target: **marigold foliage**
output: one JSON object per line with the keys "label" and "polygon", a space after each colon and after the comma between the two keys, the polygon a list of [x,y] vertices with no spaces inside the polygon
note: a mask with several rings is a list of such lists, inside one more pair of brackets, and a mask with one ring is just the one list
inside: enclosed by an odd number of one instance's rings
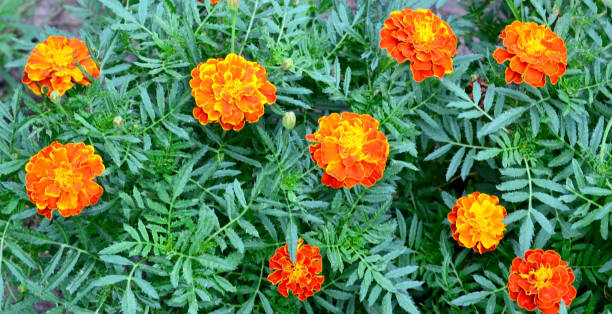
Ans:
{"label": "marigold foliage", "polygon": [[472,249],[481,254],[485,252],[494,250],[502,238],[507,225],[501,221],[507,216],[506,209],[499,204],[499,199],[495,196],[483,193],[475,192],[458,199],[456,204],[448,215],[448,219],[451,223],[450,227],[453,233],[453,237],[461,246]]}
{"label": "marigold foliage", "polygon": [[[474,1],[364,0],[353,1],[241,0],[237,11],[226,0],[217,3],[177,0],[80,0],[58,9],[84,23],[74,28],[55,17],[40,27],[27,25],[42,7],[22,5],[22,1],[0,1],[0,286],[0,313],[214,313],[526,313],[525,305],[556,309],[555,296],[576,289],[568,309],[570,293],[561,296],[558,313],[611,313],[612,242],[610,238],[612,200],[612,2],[543,0]],[[77,216],[44,218],[29,198],[55,192],[39,186],[28,195],[26,163],[52,142],[91,144],[104,162],[104,173],[91,180],[105,191]],[[511,60],[500,66],[492,54],[499,47],[510,52],[498,35],[515,21],[545,25],[566,43],[566,70],[556,83],[540,87],[506,82],[505,71]],[[32,50],[49,36],[77,37],[85,42],[101,74],[86,87],[75,86],[63,95],[55,89],[48,98],[35,94],[19,80]],[[452,44],[429,54],[414,39],[434,32],[412,32],[414,56],[401,64],[389,54],[406,58],[408,50],[396,35],[412,30],[406,16],[431,20],[435,35],[455,33],[457,53],[451,57]],[[512,259],[536,248],[558,252],[566,263],[550,276],[546,266],[523,273],[509,287]],[[325,282],[305,281],[294,265],[307,243],[311,246],[310,265]],[[245,117],[230,116],[230,129],[245,124],[240,132],[225,132],[221,126],[224,111],[237,112],[237,107]],[[258,73],[259,65],[265,69],[265,80],[255,74],[226,86],[224,78],[242,73]],[[352,146],[370,135],[374,140],[376,163],[371,152]],[[452,65],[452,74],[439,69],[441,78],[432,73],[435,65]],[[280,246],[283,255],[276,270],[269,266]],[[224,72],[218,69],[231,52],[237,56]],[[393,28],[386,40],[380,35],[387,19]],[[276,87],[275,93],[256,89],[267,81]],[[429,9],[445,21],[434,26],[435,17],[418,9]],[[571,265],[574,279],[571,283],[561,273]],[[202,77],[210,58],[216,72]],[[208,122],[205,127],[193,115],[194,107]],[[451,1],[468,12],[449,11]],[[413,64],[431,67],[420,72],[409,68]],[[274,284],[267,277],[283,275],[287,275]],[[190,80],[200,80],[194,96]],[[413,12],[391,17],[407,7]],[[277,100],[270,106],[267,95],[274,94]],[[360,182],[354,177],[361,168],[364,172]],[[371,178],[364,171],[375,163]],[[472,197],[472,206],[460,205]],[[436,59],[432,64],[417,57]],[[247,123],[247,113],[257,122]]]}
{"label": "marigold foliage", "polygon": [[389,152],[389,144],[384,134],[378,130],[379,126],[378,121],[367,114],[361,115],[349,112],[344,112],[340,114],[335,113],[319,118],[319,131],[306,136],[307,140],[317,144],[309,145],[310,156],[324,172],[321,180],[323,184],[335,188],[345,187],[350,188],[358,184],[370,187],[382,178]]}
{"label": "marigold foliage", "polygon": [[53,142],[31,158],[25,167],[26,173],[26,188],[30,201],[36,205],[39,214],[51,219],[53,210],[57,209],[62,216],[67,217],[80,214],[84,207],[96,204],[104,189],[92,180],[102,174],[105,168],[101,157],[94,153],[94,147],[83,143],[72,143],[62,144],[58,142]]}
{"label": "marigold foliage", "polygon": [[321,285],[324,281],[324,276],[319,275],[322,271],[322,258],[318,247],[307,244],[302,246],[304,241],[301,238],[298,242],[295,262],[292,262],[289,253],[287,244],[277,249],[269,261],[269,267],[273,272],[268,275],[267,279],[273,284],[278,286],[277,291],[287,298],[290,291],[295,295],[297,295],[299,300],[303,301],[321,289]]}
{"label": "marigold foliage", "polygon": [[62,95],[68,90],[72,88],[75,83],[82,85],[88,85],[92,83],[77,65],[77,64],[87,71],[88,75],[94,78],[98,78],[100,74],[98,67],[90,55],[87,47],[83,41],[75,38],[71,39],[61,36],[51,36],[41,43],[37,44],[31,52],[26,64],[23,74],[22,82],[28,86],[35,94],[41,95],[41,89],[48,88],[47,96],[51,96],[52,91],[57,91]]}
{"label": "marigold foliage", "polygon": [[546,75],[550,78],[551,83],[555,85],[566,70],[567,60],[567,50],[565,41],[552,31],[545,25],[538,25],[533,22],[525,22],[515,21],[503,30],[499,37],[503,40],[503,44],[507,49],[497,48],[493,55],[496,61],[501,64],[509,60],[509,65],[505,72],[505,79],[507,83],[514,83],[519,84],[525,82],[534,87],[543,87],[546,83]]}
{"label": "marigold foliage", "polygon": [[429,10],[423,9],[413,10],[406,8],[401,11],[393,11],[390,16],[384,23],[384,27],[380,33],[381,37],[380,48],[387,50],[390,55],[400,63],[409,60],[414,81],[421,82],[426,78],[434,76],[440,78],[453,71],[453,58],[457,51],[457,39],[450,26]]}
{"label": "marigold foliage", "polygon": [[518,303],[520,307],[533,312],[537,308],[544,314],[555,314],[559,312],[561,299],[566,306],[570,306],[578,291],[572,285],[575,279],[572,269],[568,267],[568,263],[562,260],[559,254],[552,250],[543,251],[539,249],[525,251],[524,258],[517,257],[512,261],[507,286],[510,298]]}
{"label": "marigold foliage", "polygon": [[256,62],[248,61],[242,57],[232,53],[223,59],[211,59],[198,65],[191,73],[192,78],[189,83],[192,89],[192,94],[196,102],[196,106],[193,110],[193,116],[203,125],[213,122],[219,122],[223,129],[238,131],[244,127],[245,121],[251,123],[257,122],[264,113],[264,105],[276,102],[276,87],[267,80],[266,70]]}

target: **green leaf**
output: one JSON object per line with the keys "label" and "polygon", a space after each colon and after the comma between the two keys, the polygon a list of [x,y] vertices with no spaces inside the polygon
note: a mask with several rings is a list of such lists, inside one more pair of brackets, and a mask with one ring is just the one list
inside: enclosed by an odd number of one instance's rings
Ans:
{"label": "green leaf", "polygon": [[23,169],[23,167],[26,163],[29,160],[15,160],[6,162],[0,164],[0,175],[6,175],[14,172],[20,169]]}
{"label": "green leaf", "polygon": [[411,297],[408,295],[400,292],[395,294],[397,300],[399,305],[406,311],[413,314],[420,313],[413,301]]}
{"label": "green leaf", "polygon": [[394,293],[397,291],[392,281],[384,276],[380,273],[375,271],[372,274],[374,279],[380,286],[386,290]]}
{"label": "green leaf", "polygon": [[526,109],[523,107],[515,107],[517,108],[512,108],[504,112],[498,116],[478,130],[477,135],[478,137],[482,137],[490,134],[495,132],[499,130],[518,119]]}
{"label": "green leaf", "polygon": [[466,295],[461,296],[455,299],[450,302],[451,305],[460,306],[465,306],[477,303],[479,302],[492,293],[488,291],[479,291],[477,292],[473,292]]}
{"label": "green leaf", "polygon": [[536,199],[540,200],[542,203],[554,208],[564,211],[567,211],[571,209],[559,200],[547,194],[540,192],[536,192],[532,194]]}

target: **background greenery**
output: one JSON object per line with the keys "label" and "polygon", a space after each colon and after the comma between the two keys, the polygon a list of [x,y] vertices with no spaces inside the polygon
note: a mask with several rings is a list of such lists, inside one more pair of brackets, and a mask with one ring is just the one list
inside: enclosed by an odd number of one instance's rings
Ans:
{"label": "background greenery", "polygon": [[[103,71],[92,86],[72,88],[63,98],[61,106],[35,96],[17,81],[30,51],[49,35],[72,35],[62,30],[19,25],[24,11],[11,0],[0,3],[0,74],[3,78],[0,106],[0,307],[1,313],[62,312],[146,313],[209,312],[219,313],[328,312],[350,313],[457,312],[511,313],[520,310],[504,289],[512,259],[530,248],[555,249],[574,269],[578,294],[571,307],[571,313],[601,313],[611,311],[612,247],[609,237],[612,202],[612,2],[596,0],[464,1],[468,14],[462,17],[443,16],[463,43],[452,74],[418,83],[412,81],[407,63],[399,65],[378,47],[380,29],[389,12],[407,7],[439,9],[446,1],[358,0],[355,7],[343,1],[242,0],[236,18],[236,52],[265,66],[279,97],[258,123],[248,125],[240,132],[223,132],[217,124],[202,126],[190,115],[194,104],[188,84],[191,69],[209,58],[224,57],[231,49],[232,15],[224,0],[215,6],[187,0],[78,0],[79,5],[66,7],[85,22],[78,37],[88,44]],[[369,113],[379,120],[392,148],[384,178],[371,188],[331,189],[320,184],[321,170],[310,160],[304,135],[316,131],[319,116],[342,111]],[[108,168],[97,181],[106,189],[98,204],[67,220],[56,213],[51,221],[40,218],[26,194],[24,165],[30,157],[55,140],[93,144]],[[501,29],[516,18],[548,25],[566,41],[568,49],[568,70],[557,85],[539,89],[505,84],[502,67],[492,57]],[[481,255],[461,247],[452,239],[446,215],[458,197],[474,191],[498,195],[509,213],[507,231],[497,250]],[[284,242],[295,243],[299,237],[322,249],[325,280],[321,291],[304,302],[281,296],[267,280],[269,259]],[[285,111],[297,112],[297,128],[286,131],[279,122]],[[286,70],[281,65],[286,58],[292,58],[294,66]],[[480,77],[487,91],[472,82]],[[123,125],[113,125],[116,116],[122,116]]]}

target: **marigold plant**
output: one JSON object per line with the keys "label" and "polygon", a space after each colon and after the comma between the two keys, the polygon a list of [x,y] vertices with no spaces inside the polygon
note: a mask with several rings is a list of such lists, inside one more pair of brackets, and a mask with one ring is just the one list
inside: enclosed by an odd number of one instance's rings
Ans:
{"label": "marigold plant", "polygon": [[53,142],[31,158],[25,167],[26,171],[26,189],[31,202],[35,204],[40,214],[51,220],[53,210],[57,209],[62,216],[67,217],[79,214],[87,206],[96,204],[104,189],[92,180],[101,175],[105,168],[101,157],[94,153],[94,147],[83,143],[72,143],[62,144],[58,142]]}
{"label": "marigold plant", "polygon": [[370,187],[382,178],[389,152],[389,144],[384,134],[378,130],[379,122],[368,114],[360,114],[348,112],[344,112],[340,115],[336,113],[319,118],[319,131],[306,136],[306,140],[316,143],[308,146],[312,160],[316,162],[319,167],[325,170],[321,180],[324,185],[336,188],[344,187],[350,188],[358,184]]}
{"label": "marigold plant", "polygon": [[57,91],[62,95],[68,90],[72,88],[75,83],[82,85],[89,85],[91,82],[78,66],[79,64],[92,78],[98,78],[100,74],[98,67],[90,55],[87,47],[84,42],[78,39],[71,39],[61,36],[50,36],[44,41],[36,45],[32,51],[27,61],[23,74],[22,82],[27,85],[35,94],[41,95],[43,89],[48,87],[47,96],[50,96],[53,91]]}
{"label": "marigold plant", "polygon": [[198,65],[191,73],[192,79],[190,83],[192,94],[196,102],[196,106],[193,110],[193,115],[203,125],[213,122],[219,122],[223,129],[238,131],[244,127],[245,121],[252,123],[257,122],[264,113],[264,104],[273,104],[276,100],[276,87],[267,80],[266,70],[256,62],[248,61],[238,55],[231,53],[224,59],[211,59]]}
{"label": "marigold plant", "polygon": [[568,267],[568,263],[562,260],[559,254],[551,250],[544,251],[539,249],[525,251],[524,258],[517,257],[512,261],[507,286],[509,295],[512,300],[517,302],[520,307],[533,312],[537,308],[544,314],[555,314],[559,312],[560,308],[560,303],[562,299],[566,306],[570,305],[578,292],[572,285],[575,279],[572,269]]}
{"label": "marigold plant", "polygon": [[565,42],[545,25],[538,25],[533,22],[525,22],[515,21],[503,30],[499,37],[503,40],[503,44],[506,48],[497,48],[493,55],[497,62],[501,64],[508,60],[511,62],[505,72],[505,79],[507,83],[513,82],[517,84],[524,82],[534,87],[543,87],[546,83],[546,75],[549,76],[551,82],[554,86],[566,71],[567,59],[567,50]]}
{"label": "marigold plant", "polygon": [[380,48],[387,50],[390,55],[400,63],[409,60],[414,80],[421,83],[425,78],[434,76],[440,78],[453,71],[453,58],[456,53],[457,39],[450,26],[429,10],[425,9],[412,10],[407,8],[400,11],[393,11],[390,16],[384,23],[384,27],[380,33],[381,37]]}
{"label": "marigold plant", "polygon": [[272,257],[269,261],[269,267],[273,272],[267,276],[268,281],[275,285],[278,284],[278,292],[287,298],[289,291],[298,296],[299,301],[303,301],[314,294],[315,291],[319,291],[324,280],[324,276],[319,275],[322,271],[322,266],[321,255],[318,247],[307,244],[302,246],[303,240],[299,239],[297,246],[296,257],[295,262],[292,262],[289,253],[287,244],[277,249]]}
{"label": "marigold plant", "polygon": [[499,199],[495,196],[483,193],[475,192],[458,199],[456,204],[449,213],[447,217],[451,224],[450,227],[453,233],[453,237],[461,246],[472,249],[481,254],[485,252],[495,250],[497,245],[503,237],[506,225],[502,221],[507,215],[505,208],[499,204]]}

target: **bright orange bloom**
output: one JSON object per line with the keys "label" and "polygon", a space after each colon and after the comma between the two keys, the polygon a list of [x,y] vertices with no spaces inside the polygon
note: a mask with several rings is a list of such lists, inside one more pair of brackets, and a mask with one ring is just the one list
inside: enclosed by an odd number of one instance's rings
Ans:
{"label": "bright orange bloom", "polygon": [[87,48],[83,41],[76,39],[71,39],[61,36],[50,36],[44,42],[37,44],[31,53],[27,61],[23,74],[22,82],[27,85],[35,94],[40,95],[42,94],[41,88],[48,87],[47,97],[54,91],[58,91],[62,95],[68,90],[72,88],[75,83],[88,86],[91,82],[78,67],[77,62],[92,78],[98,78],[100,74],[98,67],[91,57]]}
{"label": "bright orange bloom", "polygon": [[370,188],[377,181],[382,178],[389,152],[389,144],[384,134],[378,130],[379,122],[368,114],[361,115],[349,112],[344,112],[340,115],[336,113],[322,117],[318,120],[320,128],[317,132],[306,136],[307,141],[317,142],[309,147],[312,160],[316,162],[320,168],[325,169],[322,179],[322,184],[336,188],[344,187],[350,188],[359,183]]}
{"label": "bright orange bloom", "polygon": [[450,227],[453,233],[453,237],[461,246],[472,249],[481,254],[485,252],[494,250],[502,238],[506,225],[502,221],[507,215],[505,208],[499,204],[498,198],[492,195],[488,195],[484,193],[475,192],[457,200],[456,204],[448,214],[448,219],[451,223]]}
{"label": "bright orange bloom", "polygon": [[510,59],[509,67],[505,70],[505,79],[508,84],[512,82],[519,84],[524,81],[534,87],[542,87],[546,84],[546,80],[545,76],[548,75],[552,84],[556,84],[558,80],[566,71],[567,59],[567,50],[565,42],[545,25],[538,25],[532,22],[525,22],[515,21],[504,29],[499,37],[503,39],[503,45],[508,49],[497,48],[493,55],[497,62],[501,64]]}
{"label": "bright orange bloom", "polygon": [[[211,0],[211,2],[210,0],[211,4],[215,4],[221,1],[219,0]],[[198,0],[199,2],[203,2],[203,0]]]}
{"label": "bright orange bloom", "polygon": [[400,11],[393,11],[385,22],[381,34],[380,48],[387,50],[390,55],[400,63],[409,60],[414,80],[421,83],[426,77],[436,76],[440,78],[453,71],[453,58],[456,54],[457,38],[449,25],[429,10],[425,9],[412,10],[407,8]]}
{"label": "bright orange bloom", "polygon": [[273,104],[276,100],[276,87],[268,81],[266,71],[262,66],[255,62],[245,60],[242,56],[231,53],[224,59],[210,59],[206,62],[201,63],[192,70],[190,84],[197,106],[193,110],[193,115],[203,125],[213,122],[219,122],[224,130],[232,130],[239,131],[244,127],[245,120],[251,123],[257,122],[264,113],[264,104]]}
{"label": "bright orange bloom", "polygon": [[102,174],[105,168],[101,157],[94,153],[94,147],[83,143],[68,143],[64,145],[57,142],[53,142],[31,158],[25,167],[26,171],[26,187],[30,200],[37,205],[39,215],[44,215],[47,219],[51,219],[52,211],[57,209],[62,216],[67,217],[79,214],[84,207],[96,204],[103,192],[103,188],[91,180]]}
{"label": "bright orange bloom", "polygon": [[319,291],[324,280],[324,276],[318,276],[322,271],[322,262],[318,247],[309,245],[302,246],[304,240],[300,239],[297,246],[296,259],[295,263],[292,262],[288,251],[288,246],[286,245],[276,250],[274,256],[270,259],[269,264],[270,269],[275,271],[266,277],[271,283],[275,285],[280,282],[277,289],[279,293],[287,298],[290,290],[294,295],[298,295],[298,300],[303,301],[313,295],[313,291]]}
{"label": "bright orange bloom", "polygon": [[530,311],[534,311],[538,307],[543,314],[554,314],[559,312],[561,299],[569,307],[577,293],[576,289],[571,285],[575,279],[574,273],[571,268],[567,267],[568,263],[562,260],[559,254],[551,250],[544,251],[539,249],[525,251],[524,259],[519,257],[514,258],[510,269],[511,273],[509,276],[507,286],[510,298],[518,303],[518,306]]}

